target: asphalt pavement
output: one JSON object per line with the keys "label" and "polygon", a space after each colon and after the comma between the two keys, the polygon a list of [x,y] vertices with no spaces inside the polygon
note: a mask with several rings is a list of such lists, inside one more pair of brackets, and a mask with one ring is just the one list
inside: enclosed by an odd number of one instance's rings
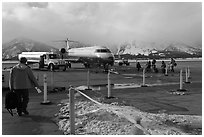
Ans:
{"label": "asphalt pavement", "polygon": [[43,93],[38,94],[37,92],[31,91],[30,94],[30,101],[28,105],[28,110],[30,114],[28,115],[24,115],[20,117],[17,114],[16,110],[13,110],[15,116],[11,116],[5,108],[4,109],[5,93],[8,91],[3,90],[2,103],[2,135],[63,135],[63,134],[58,128],[58,126],[55,121],[55,116],[54,116],[59,110],[59,106],[57,106],[60,101],[60,100],[65,99],[67,98],[67,94],[65,92],[61,93],[52,93],[48,94],[48,100],[52,103],[48,105],[42,105],[41,102],[43,102]]}

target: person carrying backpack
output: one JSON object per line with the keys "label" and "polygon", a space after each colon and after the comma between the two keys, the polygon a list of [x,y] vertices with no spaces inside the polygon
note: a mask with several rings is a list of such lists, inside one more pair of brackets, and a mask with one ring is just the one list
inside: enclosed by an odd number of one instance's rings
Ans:
{"label": "person carrying backpack", "polygon": [[27,115],[30,113],[27,111],[27,107],[29,100],[29,89],[36,87],[39,88],[38,82],[37,81],[33,74],[32,70],[26,65],[27,61],[28,60],[24,57],[22,57],[17,65],[12,68],[10,72],[9,82],[9,86],[10,90],[16,93],[17,99],[18,100],[17,107],[17,112],[19,116],[23,116],[22,115],[23,112],[26,116]]}
{"label": "person carrying backpack", "polygon": [[165,71],[166,68],[166,65],[164,61],[162,61],[161,70],[162,68],[162,73],[166,74],[165,73],[166,69]]}

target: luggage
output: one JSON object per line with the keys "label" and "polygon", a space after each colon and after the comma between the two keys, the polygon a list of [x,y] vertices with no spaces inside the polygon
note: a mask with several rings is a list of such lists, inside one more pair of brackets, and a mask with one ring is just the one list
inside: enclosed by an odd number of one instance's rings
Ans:
{"label": "luggage", "polygon": [[11,91],[10,91],[6,94],[5,99],[5,107],[12,116],[13,116],[13,114],[12,109],[16,109],[17,107],[18,102],[16,93]]}

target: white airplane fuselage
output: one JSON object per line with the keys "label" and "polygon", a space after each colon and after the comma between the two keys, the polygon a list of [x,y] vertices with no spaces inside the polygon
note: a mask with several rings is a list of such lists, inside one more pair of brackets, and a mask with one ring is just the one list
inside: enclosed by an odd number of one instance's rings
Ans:
{"label": "white airplane fuselage", "polygon": [[88,64],[90,65],[94,64],[105,65],[113,65],[114,63],[114,57],[112,53],[108,48],[101,46],[95,46],[91,47],[76,48],[72,48],[67,50],[67,54],[64,59],[70,62],[80,62],[84,64]]}

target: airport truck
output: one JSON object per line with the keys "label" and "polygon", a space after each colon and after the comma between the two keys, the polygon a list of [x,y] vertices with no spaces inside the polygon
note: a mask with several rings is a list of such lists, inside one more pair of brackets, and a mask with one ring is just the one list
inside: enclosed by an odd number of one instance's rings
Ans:
{"label": "airport truck", "polygon": [[53,71],[56,69],[62,69],[64,72],[66,69],[66,65],[67,67],[65,60],[59,58],[61,57],[57,54],[52,52],[22,52],[22,53],[18,55],[19,60],[22,57],[26,57],[27,59],[28,64],[38,63],[39,65],[39,69],[41,69],[45,68],[50,70]]}

